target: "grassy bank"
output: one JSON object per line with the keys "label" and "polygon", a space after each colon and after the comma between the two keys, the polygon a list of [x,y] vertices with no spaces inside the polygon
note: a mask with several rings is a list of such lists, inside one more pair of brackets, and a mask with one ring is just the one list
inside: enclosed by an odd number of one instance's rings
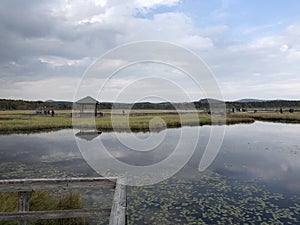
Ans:
{"label": "grassy bank", "polygon": [[52,117],[48,115],[35,115],[33,111],[4,111],[0,113],[0,133],[11,133],[28,132],[32,132],[46,130],[54,130],[67,128],[71,128],[71,119],[70,114],[63,113],[56,116]]}
{"label": "grassy bank", "polygon": [[282,123],[300,123],[300,114],[299,112],[293,113],[289,113],[287,112],[282,114],[280,113],[272,113],[266,112],[264,113],[238,113],[229,115],[229,117],[237,118],[238,119],[251,118],[258,121],[279,122]]}
{"label": "grassy bank", "polygon": [[[68,128],[72,128],[72,124],[71,111],[57,111],[54,117],[47,115],[37,115],[32,111],[0,111],[0,133],[5,134],[14,133],[38,132],[42,131],[63,129]],[[210,115],[203,113],[187,113],[165,112],[153,110],[148,111],[133,111],[129,116],[129,121],[130,129],[134,131],[146,131],[150,129],[157,130],[168,128],[174,128],[184,126],[212,125],[212,119]],[[227,115],[225,123],[221,117],[214,117],[214,124],[224,124],[251,123],[256,120],[263,121],[281,122],[288,123],[300,123],[300,113],[295,113],[235,113]],[[127,117],[122,115],[122,110],[118,111],[104,111],[104,117],[96,117],[96,128],[103,131],[120,130],[126,130],[127,124]],[[113,123],[112,125],[111,115],[113,115]]]}
{"label": "grassy bank", "polygon": [[[50,193],[46,191],[37,191],[31,193],[30,208],[31,211],[37,211],[58,210],[83,209],[83,203],[81,199],[81,195],[77,193],[70,192],[60,196],[55,195]],[[15,212],[19,210],[17,208],[18,204],[18,193],[0,193],[0,212]],[[45,220],[30,221],[30,225],[58,225],[62,224],[67,225],[81,225],[85,224],[83,218],[73,218],[69,219]],[[15,221],[8,222],[0,221],[0,225],[14,225],[19,223]]]}

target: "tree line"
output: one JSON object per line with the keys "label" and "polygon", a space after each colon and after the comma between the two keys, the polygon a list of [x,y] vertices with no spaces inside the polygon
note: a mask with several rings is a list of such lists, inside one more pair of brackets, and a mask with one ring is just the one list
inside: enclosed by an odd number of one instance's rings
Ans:
{"label": "tree line", "polygon": [[[158,103],[142,102],[133,104],[131,103],[117,103],[103,102],[97,107],[100,109],[157,109],[163,110],[186,109],[193,109],[195,108],[204,110],[209,108],[209,105],[207,101],[195,101],[197,102],[176,103],[166,102],[162,103]],[[68,110],[72,109],[73,102],[62,102],[56,101],[52,102],[38,101],[11,100],[4,99],[0,99],[0,110],[34,110],[38,108],[45,107],[56,110]],[[263,108],[267,109],[282,108],[300,108],[300,101],[280,100],[273,100],[275,101],[243,102],[225,102],[227,109],[237,108],[258,109]]]}
{"label": "tree line", "polygon": [[14,100],[0,99],[0,110],[35,110],[38,108],[45,107],[58,110],[71,109],[72,107],[72,103],[70,102],[54,102],[34,101]]}

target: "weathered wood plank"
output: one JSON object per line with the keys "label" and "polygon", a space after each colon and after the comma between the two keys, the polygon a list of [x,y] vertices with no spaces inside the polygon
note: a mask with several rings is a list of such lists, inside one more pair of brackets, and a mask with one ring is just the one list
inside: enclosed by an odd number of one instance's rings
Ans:
{"label": "weathered wood plank", "polygon": [[123,186],[124,180],[120,179],[118,179],[116,186],[115,191],[112,208],[111,211],[109,225],[125,225],[126,221],[126,210],[127,200],[126,191],[126,187],[124,184]]}
{"label": "weathered wood plank", "polygon": [[111,209],[80,209],[76,210],[62,210],[44,211],[40,211],[18,212],[12,212],[0,213],[0,221],[4,221],[23,220],[34,220],[51,219],[72,218],[79,218],[93,216],[109,216],[110,214]]}
{"label": "weathered wood plank", "polygon": [[69,189],[95,188],[111,189],[115,187],[115,183],[117,179],[114,177],[96,177],[94,178],[76,178],[54,179],[22,179],[4,180],[0,180],[0,192],[10,192],[29,191],[46,190]]}
{"label": "weathered wood plank", "polygon": [[[29,211],[30,201],[30,192],[18,192],[18,211],[20,212],[24,212]],[[20,225],[27,225],[28,223],[28,221],[26,220],[19,220],[18,223]]]}

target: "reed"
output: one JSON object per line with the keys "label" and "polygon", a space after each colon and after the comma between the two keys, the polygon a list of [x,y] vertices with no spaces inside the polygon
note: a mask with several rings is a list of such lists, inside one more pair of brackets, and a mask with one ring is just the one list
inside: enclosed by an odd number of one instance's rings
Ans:
{"label": "reed", "polygon": [[[78,209],[82,209],[83,207],[81,196],[79,193],[71,192],[66,193],[60,196],[56,194],[52,194],[46,191],[35,191],[37,192],[32,192],[30,200],[30,210],[34,211],[45,210],[45,211],[50,210],[59,210]],[[0,193],[0,212],[16,212],[17,210],[18,193]],[[81,225],[86,224],[82,218],[71,218],[69,219],[45,220],[34,220],[30,221],[30,225]],[[5,221],[1,222],[0,221],[0,225],[13,225],[18,224],[17,221]]]}
{"label": "reed", "polygon": [[[227,115],[224,122],[221,117],[214,117],[213,121],[210,115],[203,113],[189,113],[165,112],[158,110],[140,111],[136,110],[129,114],[129,126],[132,131],[146,131],[150,129],[157,129],[174,128],[184,126],[193,126],[217,124],[227,124],[252,123],[255,121],[264,121],[288,123],[300,123],[300,112],[290,113],[234,113]],[[53,118],[49,115],[35,115],[33,111],[0,111],[0,133],[4,134],[15,133],[25,133],[72,128],[72,119],[70,110],[62,111],[57,111],[55,116]],[[96,117],[95,122],[96,128],[103,131],[120,130],[125,130],[128,126],[128,117],[122,115],[121,111],[112,111],[106,110],[103,117]]]}

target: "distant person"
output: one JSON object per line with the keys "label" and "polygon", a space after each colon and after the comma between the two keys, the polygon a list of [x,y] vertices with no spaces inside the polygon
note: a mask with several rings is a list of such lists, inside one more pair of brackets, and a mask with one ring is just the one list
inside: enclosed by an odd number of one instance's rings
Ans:
{"label": "distant person", "polygon": [[51,112],[51,115],[53,118],[55,113],[53,109]]}
{"label": "distant person", "polygon": [[122,113],[124,117],[125,114],[125,111],[123,109]]}
{"label": "distant person", "polygon": [[283,113],[283,109],[281,107],[280,109],[280,113],[282,114]]}

